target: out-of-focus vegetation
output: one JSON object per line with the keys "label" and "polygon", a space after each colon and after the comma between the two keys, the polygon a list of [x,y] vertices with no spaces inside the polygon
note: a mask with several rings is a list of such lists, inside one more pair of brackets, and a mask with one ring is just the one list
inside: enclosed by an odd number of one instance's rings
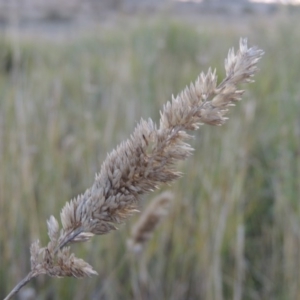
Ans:
{"label": "out-of-focus vegetation", "polygon": [[[53,213],[57,218],[64,203],[91,186],[94,177],[107,153],[129,135],[141,117],[158,120],[160,107],[173,95],[180,91],[202,71],[216,67],[221,80],[224,73],[223,63],[229,47],[233,45],[237,48],[239,36],[248,36],[250,45],[256,44],[266,52],[260,64],[261,71],[256,77],[256,82],[248,86],[244,99],[230,114],[230,120],[222,127],[203,126],[197,134],[193,143],[196,150],[193,157],[178,167],[185,175],[170,188],[176,196],[174,207],[143,254],[149,276],[148,299],[297,299],[300,293],[300,103],[299,15],[272,20],[255,18],[242,25],[238,22],[234,24],[212,19],[188,24],[182,20],[173,21],[164,19],[149,22],[140,20],[105,29],[101,28],[64,41],[41,38],[1,36],[0,41],[0,267],[0,298],[4,296],[30,270],[29,245],[38,238],[43,245],[48,242],[46,221]],[[28,285],[36,289],[37,299],[132,299],[136,265],[126,257],[126,240],[134,217],[117,231],[105,236],[93,238],[91,242],[72,246],[73,251],[92,265],[100,275],[83,280],[69,279],[37,278]]]}

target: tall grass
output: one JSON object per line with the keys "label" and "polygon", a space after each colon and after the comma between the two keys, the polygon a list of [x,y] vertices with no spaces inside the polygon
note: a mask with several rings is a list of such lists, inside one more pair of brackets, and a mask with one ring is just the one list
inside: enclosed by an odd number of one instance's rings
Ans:
{"label": "tall grass", "polygon": [[[222,70],[221,64],[229,46],[236,43],[240,35],[248,35],[251,43],[257,44],[266,51],[256,83],[247,89],[246,100],[230,117],[230,122],[221,128],[206,128],[200,131],[193,145],[197,150],[193,158],[179,166],[185,176],[172,186],[175,201],[170,214],[143,254],[147,260],[148,273],[157,299],[296,299],[300,293],[299,274],[299,228],[300,224],[299,197],[299,155],[300,75],[298,18],[290,16],[293,22],[275,19],[271,28],[267,21],[263,20],[244,29],[231,25],[229,29],[215,25],[207,32],[181,22],[162,22],[133,26],[101,30],[62,42],[45,40],[23,39],[16,46],[9,38],[1,37],[0,108],[0,252],[1,259],[0,278],[0,296],[7,294],[11,286],[25,275],[29,269],[29,245],[39,237],[43,245],[47,241],[45,220],[52,214],[57,216],[65,202],[85,190],[91,183],[107,153],[130,134],[140,117],[159,117],[157,113],[172,93],[176,94],[202,70],[216,62],[212,67]],[[77,255],[86,258],[98,272],[99,276],[83,280],[39,278],[31,284],[39,298],[68,299],[103,299],[131,299],[133,291],[128,276],[131,266],[130,261],[122,261],[130,228],[129,224],[115,232],[74,248]],[[19,47],[20,57],[15,59],[15,47]]]}

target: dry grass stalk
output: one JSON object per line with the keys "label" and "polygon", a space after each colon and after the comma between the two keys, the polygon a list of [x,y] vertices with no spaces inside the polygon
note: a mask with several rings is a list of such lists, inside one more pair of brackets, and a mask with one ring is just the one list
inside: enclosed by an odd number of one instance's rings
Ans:
{"label": "dry grass stalk", "polygon": [[185,142],[192,137],[185,131],[198,129],[200,124],[221,125],[227,120],[225,116],[229,107],[240,100],[244,91],[236,89],[239,83],[252,82],[252,78],[257,70],[257,63],[263,55],[263,51],[255,47],[247,48],[247,39],[240,39],[240,50],[235,54],[233,49],[230,50],[225,61],[226,77],[218,86],[216,72],[209,69],[207,74],[201,73],[196,82],[188,87],[170,102],[166,104],[161,112],[160,123],[158,127],[151,119],[140,121],[130,138],[122,143],[108,155],[95,179],[94,184],[85,193],[66,203],[61,212],[62,228],[60,232],[57,220],[52,216],[48,222],[48,227],[50,242],[47,247],[40,248],[38,242],[33,243],[31,250],[32,271],[16,287],[5,299],[8,299],[32,278],[41,274],[47,274],[51,276],[66,276],[81,277],[97,274],[89,264],[71,254],[65,246],[70,243],[87,241],[94,235],[104,234],[116,229],[115,225],[124,221],[136,212],[137,205],[143,195],[157,188],[163,183],[170,183],[182,175],[174,169],[176,161],[184,160],[192,154],[193,148]]}
{"label": "dry grass stalk", "polygon": [[161,221],[163,217],[164,217],[168,214],[172,199],[174,198],[174,195],[170,192],[167,191],[159,195],[155,198],[150,203],[140,217],[137,223],[133,227],[131,231],[131,238],[127,242],[128,249],[133,252],[137,253],[141,252],[143,247],[149,240],[152,236],[154,231],[157,227]]}
{"label": "dry grass stalk", "polygon": [[[140,217],[136,224],[132,227],[130,240],[128,238],[127,245],[129,251],[135,255],[130,257],[132,261],[131,276],[132,287],[134,299],[149,299],[149,295],[151,294],[151,286],[148,275],[146,257],[141,256],[143,248],[153,235],[154,231],[162,220],[169,212],[172,200],[173,200],[174,196],[171,192],[167,191],[160,194],[152,200]],[[136,266],[138,266],[138,271],[137,273]]]}

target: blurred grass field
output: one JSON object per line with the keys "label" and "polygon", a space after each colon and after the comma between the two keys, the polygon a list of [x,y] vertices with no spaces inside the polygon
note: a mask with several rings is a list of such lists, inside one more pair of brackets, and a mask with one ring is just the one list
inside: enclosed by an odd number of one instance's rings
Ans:
{"label": "blurred grass field", "polygon": [[[248,36],[250,45],[257,45],[265,51],[255,83],[247,86],[244,100],[231,111],[229,121],[222,127],[202,126],[191,145],[196,149],[193,157],[178,166],[185,176],[170,187],[161,187],[173,191],[176,197],[172,210],[143,254],[147,264],[151,287],[148,299],[217,299],[300,299],[300,62],[299,55],[300,35],[298,14],[269,19],[261,17],[250,18],[243,24],[210,19],[188,22],[184,20],[159,18],[151,20],[140,18],[127,24],[124,20],[113,27],[99,28],[61,40],[4,34],[0,36],[0,294],[1,299],[30,270],[29,247],[34,240],[40,239],[42,246],[48,242],[46,220],[52,215],[58,217],[64,203],[91,186],[95,175],[109,151],[130,135],[140,118],[152,118],[157,121],[161,106],[209,67],[216,68],[221,82],[224,72],[224,60],[230,47],[238,47],[239,37]],[[71,246],[76,255],[88,261],[100,275],[83,280],[42,277],[35,279],[28,285],[36,290],[36,299],[133,299],[131,274],[135,266],[130,259],[126,259],[126,242],[134,217],[117,231],[105,236],[93,237],[92,242]],[[154,193],[145,199],[144,206],[153,197]]]}

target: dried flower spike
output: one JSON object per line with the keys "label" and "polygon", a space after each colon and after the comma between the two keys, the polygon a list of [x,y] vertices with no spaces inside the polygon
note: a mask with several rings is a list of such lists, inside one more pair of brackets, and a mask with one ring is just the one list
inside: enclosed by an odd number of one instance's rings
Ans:
{"label": "dried flower spike", "polygon": [[60,247],[74,241],[87,240],[93,234],[105,234],[117,228],[114,225],[122,222],[136,212],[136,206],[141,196],[155,189],[163,183],[169,183],[180,177],[180,173],[176,171],[174,167],[176,162],[185,159],[191,155],[193,150],[190,145],[185,142],[191,137],[185,131],[198,129],[200,124],[222,125],[227,120],[225,116],[229,107],[233,106],[235,102],[240,100],[244,91],[237,89],[237,84],[252,81],[252,77],[258,69],[257,64],[264,52],[256,47],[248,48],[246,39],[240,39],[240,50],[235,54],[233,48],[229,52],[228,57],[225,61],[226,77],[217,87],[216,72],[209,69],[208,74],[201,73],[196,82],[188,87],[170,102],[166,104],[160,114],[161,115],[159,128],[151,119],[140,121],[130,138],[122,143],[108,155],[95,179],[93,186],[84,193],[65,205],[61,213],[61,217],[63,228],[63,233],[60,239]]}
{"label": "dried flower spike", "polygon": [[255,47],[248,48],[246,39],[240,39],[240,49],[235,53],[231,48],[225,61],[226,77],[218,86],[216,72],[209,69],[207,74],[201,73],[198,79],[176,97],[172,97],[172,102],[167,102],[160,114],[159,128],[151,119],[140,121],[130,138],[122,143],[108,155],[95,179],[94,184],[82,195],[66,203],[61,212],[62,228],[59,232],[59,225],[54,217],[50,217],[48,224],[48,232],[50,240],[47,247],[40,248],[38,242],[33,243],[31,247],[31,271],[12,291],[5,299],[9,299],[23,286],[31,279],[41,274],[47,274],[51,276],[63,276],[82,277],[97,274],[89,264],[71,254],[66,244],[87,241],[94,235],[104,234],[116,229],[115,225],[124,221],[137,211],[136,207],[142,196],[155,189],[164,183],[170,183],[182,175],[175,170],[175,165],[178,161],[186,159],[192,154],[193,148],[186,142],[191,136],[185,132],[198,129],[200,124],[221,125],[227,120],[225,116],[230,106],[240,100],[244,91],[236,89],[238,84],[253,81],[252,78],[257,71],[257,63],[265,52]]}
{"label": "dried flower spike", "polygon": [[133,227],[131,233],[131,238],[127,241],[127,245],[129,249],[133,252],[138,253],[142,250],[143,247],[149,240],[152,236],[154,231],[157,227],[161,221],[163,217],[165,217],[168,213],[170,208],[171,202],[175,196],[172,193],[167,191],[159,195],[155,198],[150,203],[140,217],[137,223]]}

